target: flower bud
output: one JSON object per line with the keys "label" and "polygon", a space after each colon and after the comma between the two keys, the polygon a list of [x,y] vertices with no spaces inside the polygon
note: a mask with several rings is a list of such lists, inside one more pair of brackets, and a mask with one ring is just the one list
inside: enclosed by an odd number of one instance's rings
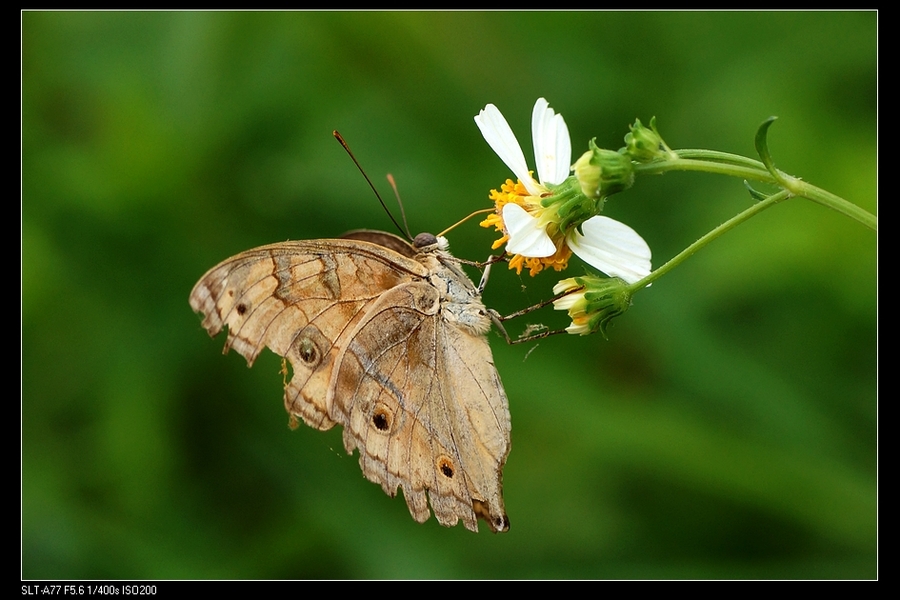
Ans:
{"label": "flower bud", "polygon": [[606,327],[611,320],[625,312],[631,306],[631,293],[628,286],[623,280],[616,278],[605,278],[590,275],[565,279],[557,283],[553,290],[555,294],[571,292],[553,301],[555,310],[567,310],[573,323],[565,329],[571,334],[586,335],[599,331],[606,337]]}
{"label": "flower bud", "polygon": [[633,166],[629,157],[618,152],[599,148],[592,139],[589,143],[590,149],[577,160],[573,166],[574,172],[584,195],[591,198],[605,197],[628,189],[633,184],[634,178]]}
{"label": "flower bud", "polygon": [[650,128],[646,127],[641,124],[640,120],[636,119],[635,124],[629,127],[630,131],[625,137],[625,148],[623,148],[624,153],[636,162],[643,163],[649,162],[656,159],[665,157],[666,153],[662,139],[656,131],[654,117],[651,121]]}

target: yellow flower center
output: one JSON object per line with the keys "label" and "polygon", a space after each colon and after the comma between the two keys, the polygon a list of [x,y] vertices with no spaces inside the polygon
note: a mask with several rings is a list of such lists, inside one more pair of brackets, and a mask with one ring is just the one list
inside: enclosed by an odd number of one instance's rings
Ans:
{"label": "yellow flower center", "polygon": [[[505,227],[502,216],[502,207],[509,203],[518,204],[530,214],[539,219],[543,216],[550,216],[541,204],[541,198],[531,195],[522,182],[518,180],[514,183],[511,179],[507,179],[501,187],[500,191],[492,189],[489,198],[495,203],[495,212],[482,221],[480,225],[487,228],[494,227],[503,235],[493,243],[492,249],[497,249],[509,240],[509,235]],[[556,245],[556,251],[553,255],[541,258],[525,257],[517,254],[513,256],[509,262],[509,269],[515,269],[519,275],[523,268],[527,268],[532,277],[546,268],[552,268],[558,271],[565,269],[572,253],[565,241],[555,222],[549,220],[546,231]]]}

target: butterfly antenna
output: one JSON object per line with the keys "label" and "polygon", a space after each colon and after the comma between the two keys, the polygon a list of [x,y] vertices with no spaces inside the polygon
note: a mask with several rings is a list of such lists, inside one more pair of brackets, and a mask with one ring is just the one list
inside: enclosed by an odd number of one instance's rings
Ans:
{"label": "butterfly antenna", "polygon": [[484,209],[473,212],[456,223],[452,225],[439,234],[437,236],[443,236],[450,231],[468,220],[476,215],[494,212],[495,208],[487,208],[489,209]]}
{"label": "butterfly antenna", "polygon": [[[361,166],[360,164],[339,132],[334,129],[333,135],[346,151],[372,190],[376,197],[391,220],[400,232],[405,233],[388,208],[372,182]],[[411,240],[408,230],[405,234]]]}
{"label": "butterfly antenna", "polygon": [[393,190],[400,209],[401,215],[406,232],[409,239],[413,239],[412,238],[408,225],[403,204],[399,194],[399,191],[394,178],[392,174],[388,173],[387,175],[387,179],[390,185]]}

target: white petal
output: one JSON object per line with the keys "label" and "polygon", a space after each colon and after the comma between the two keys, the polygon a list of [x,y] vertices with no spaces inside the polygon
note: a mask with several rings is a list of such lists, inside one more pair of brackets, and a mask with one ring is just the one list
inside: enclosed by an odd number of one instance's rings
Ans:
{"label": "white petal", "polygon": [[569,176],[571,161],[571,144],[568,130],[562,116],[554,113],[544,98],[539,98],[535,104],[532,116],[532,135],[538,176],[541,183],[559,184]]}
{"label": "white petal", "polygon": [[579,301],[583,299],[583,294],[573,293],[552,301],[555,310],[567,310],[573,306]]}
{"label": "white petal", "polygon": [[546,232],[544,227],[540,226],[537,218],[533,217],[519,205],[510,203],[505,205],[502,210],[503,219],[506,230],[509,235],[509,240],[506,247],[506,251],[512,254],[519,254],[526,257],[547,257],[556,253],[556,246]]}
{"label": "white petal", "polygon": [[583,286],[581,286],[576,282],[575,278],[567,278],[560,281],[556,283],[552,289],[553,294],[559,294],[563,292],[571,291]]}
{"label": "white petal", "polygon": [[627,225],[603,216],[595,216],[582,223],[583,235],[578,234],[577,230],[573,230],[568,240],[569,246],[574,253],[586,262],[610,276],[619,277],[629,283],[633,283],[643,278],[651,272],[651,250],[643,238]]}
{"label": "white petal", "polygon": [[576,335],[586,335],[591,333],[587,322],[577,325],[574,322],[565,329],[569,334]]}
{"label": "white petal", "polygon": [[489,103],[474,119],[484,138],[494,151],[524,185],[532,195],[539,196],[542,191],[529,173],[523,152],[515,136],[507,122],[495,105]]}

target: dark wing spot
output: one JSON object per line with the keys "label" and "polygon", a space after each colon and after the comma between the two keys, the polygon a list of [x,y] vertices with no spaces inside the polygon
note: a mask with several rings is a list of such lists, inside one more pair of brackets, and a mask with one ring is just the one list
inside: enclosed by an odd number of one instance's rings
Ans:
{"label": "dark wing spot", "polygon": [[497,531],[505,532],[509,529],[510,525],[508,517],[505,515],[495,518],[495,527]]}
{"label": "dark wing spot", "polygon": [[454,475],[454,471],[453,466],[450,460],[443,456],[438,462],[439,468],[442,474],[448,478],[452,478]]}
{"label": "dark wing spot", "polygon": [[236,308],[237,312],[239,315],[243,315],[247,312],[247,308],[246,304],[242,303],[239,303]]}
{"label": "dark wing spot", "polygon": [[302,360],[308,364],[313,364],[317,362],[318,358],[318,351],[315,345],[311,339],[305,336],[304,338],[300,339],[297,348],[298,354]]}
{"label": "dark wing spot", "polygon": [[390,415],[384,409],[380,409],[376,411],[372,418],[373,425],[380,431],[387,431],[390,427]]}

